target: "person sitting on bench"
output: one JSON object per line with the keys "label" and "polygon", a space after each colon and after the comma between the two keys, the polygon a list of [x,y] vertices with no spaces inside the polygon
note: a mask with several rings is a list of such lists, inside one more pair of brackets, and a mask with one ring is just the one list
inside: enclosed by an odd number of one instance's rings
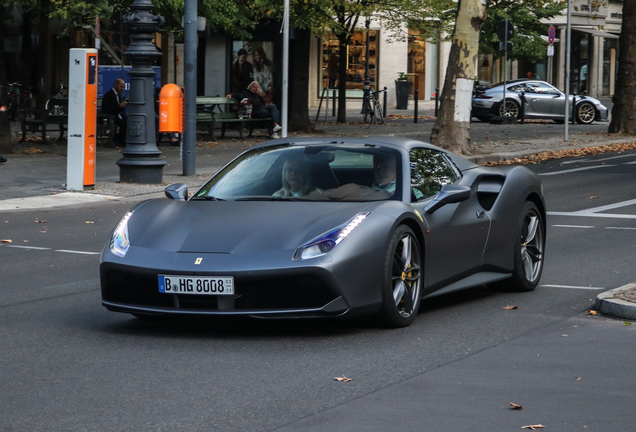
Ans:
{"label": "person sitting on bench", "polygon": [[273,133],[270,137],[276,139],[281,137],[276,133],[282,129],[279,124],[280,120],[280,114],[278,109],[274,103],[266,105],[264,97],[266,93],[261,89],[257,81],[252,81],[248,87],[248,88],[239,93],[227,95],[227,99],[233,97],[240,101],[246,98],[251,102],[252,106],[251,118],[272,118]]}

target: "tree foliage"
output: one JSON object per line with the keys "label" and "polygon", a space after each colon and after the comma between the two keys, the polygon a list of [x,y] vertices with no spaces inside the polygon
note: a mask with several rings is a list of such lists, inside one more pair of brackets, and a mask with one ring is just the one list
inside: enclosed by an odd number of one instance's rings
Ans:
{"label": "tree foliage", "polygon": [[540,35],[547,35],[546,25],[539,21],[556,16],[567,7],[567,0],[532,0],[528,1],[508,0],[488,0],[487,5],[488,17],[481,30],[480,39],[480,54],[493,54],[497,57],[503,56],[503,51],[499,51],[499,39],[497,35],[497,26],[506,19],[515,26],[515,34],[509,42],[513,43],[514,49],[508,52],[508,58],[512,60],[532,60],[545,57],[547,42],[542,39]]}

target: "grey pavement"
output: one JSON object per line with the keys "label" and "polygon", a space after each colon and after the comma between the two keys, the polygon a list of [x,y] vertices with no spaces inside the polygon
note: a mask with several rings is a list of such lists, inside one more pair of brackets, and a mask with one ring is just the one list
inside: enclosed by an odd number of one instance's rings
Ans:
{"label": "grey pavement", "polygon": [[[239,153],[255,145],[269,140],[267,134],[256,132],[252,138],[240,139],[236,131],[228,130],[226,138],[211,142],[207,134],[197,135],[196,175],[185,177],[180,159],[180,146],[170,146],[167,140],[158,144],[166,164],[163,173],[163,185],[124,184],[119,182],[119,169],[116,163],[122,157],[121,150],[98,143],[96,161],[96,182],[94,189],[82,191],[67,191],[65,186],[67,153],[66,141],[55,142],[58,133],[52,130],[47,144],[42,143],[39,134],[28,134],[26,142],[18,142],[20,135],[18,122],[12,125],[14,137],[14,154],[4,155],[8,161],[0,166],[0,211],[18,212],[22,211],[117,201],[134,203],[144,199],[162,197],[164,188],[169,184],[184,183],[192,189],[196,188]],[[592,128],[571,127],[570,138],[566,143],[563,139],[563,125],[556,128],[552,122],[543,122],[537,128],[554,130],[546,135],[532,137],[523,133],[511,133],[510,129],[519,125],[494,126],[488,130],[479,143],[474,143],[474,154],[465,156],[477,163],[508,161],[539,153],[635,142],[636,137],[606,134],[607,124],[597,124]],[[350,137],[381,136],[405,137],[428,141],[434,121],[434,102],[420,102],[418,109],[418,123],[414,122],[414,107],[412,103],[407,110],[388,109],[385,124],[364,124],[359,103],[350,103],[347,112],[347,124],[337,124],[330,105],[328,111],[323,106],[312,133],[288,135]],[[636,283],[598,295],[596,307],[601,313],[620,318],[636,320]],[[318,114],[316,109],[310,109],[310,118],[313,122]],[[607,99],[601,102],[611,108],[611,101]]]}

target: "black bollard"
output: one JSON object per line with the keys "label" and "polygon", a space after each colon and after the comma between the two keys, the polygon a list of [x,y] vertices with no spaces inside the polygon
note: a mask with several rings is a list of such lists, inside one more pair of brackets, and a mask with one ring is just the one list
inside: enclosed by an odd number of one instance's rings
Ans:
{"label": "black bollard", "polygon": [[439,88],[436,88],[435,97],[435,116],[436,118],[438,114],[438,110],[439,94]]}
{"label": "black bollard", "polygon": [[419,92],[416,88],[414,96],[414,123],[418,123],[418,101],[419,97],[418,94]]}
{"label": "black bollard", "polygon": [[525,105],[526,103],[525,92],[520,92],[520,103],[521,101],[520,108],[519,119],[520,123],[524,123],[525,121]]}
{"label": "black bollard", "polygon": [[387,88],[385,85],[384,89],[383,102],[383,117],[386,118],[387,112]]}
{"label": "black bollard", "polygon": [[332,89],[332,116],[336,116],[336,88]]}

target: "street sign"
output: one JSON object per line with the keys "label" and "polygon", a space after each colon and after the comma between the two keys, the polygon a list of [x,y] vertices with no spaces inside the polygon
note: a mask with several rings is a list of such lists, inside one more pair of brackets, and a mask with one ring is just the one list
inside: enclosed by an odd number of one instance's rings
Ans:
{"label": "street sign", "polygon": [[504,42],[500,42],[499,45],[499,50],[502,51],[512,51],[514,47],[514,46],[512,42],[508,42],[506,45]]}
{"label": "street sign", "polygon": [[549,57],[553,57],[554,55],[554,47],[553,45],[549,45],[547,49],[547,56]]}
{"label": "street sign", "polygon": [[501,42],[510,41],[514,35],[514,25],[507,20],[503,20],[498,26],[497,30],[497,34]]}
{"label": "street sign", "polygon": [[552,26],[549,28],[548,37],[548,41],[551,46],[554,42],[555,38],[555,30],[554,26]]}

